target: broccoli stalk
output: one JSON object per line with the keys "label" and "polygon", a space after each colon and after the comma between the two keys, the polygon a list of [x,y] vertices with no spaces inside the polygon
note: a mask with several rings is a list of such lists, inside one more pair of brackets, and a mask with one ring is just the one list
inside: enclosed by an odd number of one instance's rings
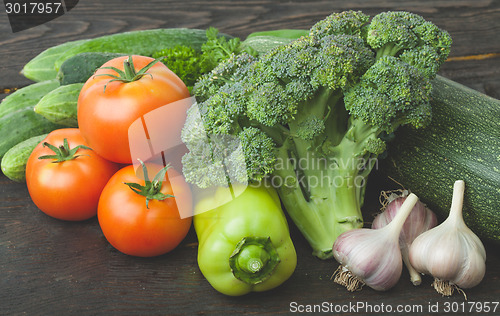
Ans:
{"label": "broccoli stalk", "polygon": [[[276,187],[287,212],[313,248],[313,254],[320,258],[326,258],[330,256],[333,243],[338,235],[347,230],[361,227],[363,223],[360,209],[363,202],[364,192],[368,174],[377,162],[374,154],[366,151],[366,143],[361,140],[368,139],[374,135],[374,130],[365,124],[351,126],[346,135],[339,144],[322,150],[312,151],[307,141],[297,138],[289,141],[278,149],[278,158],[284,160],[291,159],[291,153],[296,152],[301,157],[298,165],[289,164],[284,168],[277,168],[272,175],[284,180],[284,184]],[[321,157],[317,157],[321,151]]]}
{"label": "broccoli stalk", "polygon": [[[309,35],[277,47],[257,57],[243,53],[230,57],[198,80],[193,88],[198,103],[190,109],[181,137],[190,151],[183,158],[183,170],[187,181],[203,188],[240,182],[275,187],[287,212],[310,244],[314,255],[322,259],[331,258],[333,241],[343,232],[363,225],[361,210],[368,176],[377,163],[377,157],[386,150],[385,136],[391,134],[401,125],[407,124],[419,129],[430,123],[431,111],[429,103],[431,89],[430,78],[436,74],[430,70],[437,70],[444,58],[420,58],[428,53],[432,44],[441,45],[445,40],[431,40],[431,34],[445,38],[447,33],[433,29],[409,44],[397,40],[400,33],[378,27],[384,20],[396,27],[412,30],[419,29],[417,22],[425,23],[425,29],[431,29],[426,22],[409,13],[398,12],[397,15],[409,15],[407,19],[395,19],[393,15],[384,13],[369,22],[369,17],[360,12],[348,11],[333,14],[312,26]],[[369,38],[386,33],[385,44],[370,45]],[[449,48],[439,47],[433,51],[446,55]],[[397,53],[392,47],[387,55],[387,46],[398,47]],[[417,57],[411,63],[409,56]]]}

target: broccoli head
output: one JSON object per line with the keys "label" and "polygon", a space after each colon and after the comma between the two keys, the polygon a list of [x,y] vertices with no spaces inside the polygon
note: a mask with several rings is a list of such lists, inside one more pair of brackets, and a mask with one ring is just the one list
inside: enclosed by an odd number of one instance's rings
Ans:
{"label": "broccoli head", "polygon": [[370,23],[368,27],[366,41],[377,53],[377,58],[384,56],[394,56],[400,58],[407,63],[418,68],[431,78],[435,76],[441,65],[446,59],[449,53],[452,40],[449,34],[432,23],[426,20],[419,15],[404,11],[391,11],[381,13],[375,16]]}
{"label": "broccoli head", "polygon": [[309,34],[284,45],[277,46],[258,56],[252,56],[246,53],[234,54],[198,80],[193,89],[197,102],[189,111],[182,137],[190,152],[183,157],[184,173],[188,181],[200,187],[228,185],[235,182],[254,183],[273,186],[278,192],[287,212],[309,242],[315,255],[321,258],[329,258],[334,240],[344,231],[362,226],[361,206],[368,176],[376,164],[376,158],[386,150],[386,141],[400,125],[408,124],[416,128],[425,127],[431,120],[430,94],[431,90],[430,79],[446,56],[451,43],[448,34],[415,14],[399,12],[382,13],[372,19],[357,10],[333,14],[312,26]]}
{"label": "broccoli head", "polygon": [[337,13],[334,13],[312,26],[310,30],[310,35],[313,37],[323,37],[329,35],[341,35],[345,34],[348,35],[363,36],[366,32],[366,27],[371,17],[359,11],[350,10]]}
{"label": "broccoli head", "polygon": [[[369,68],[356,85],[346,91],[344,97],[345,106],[352,116],[387,133],[392,133],[401,125],[409,124],[415,127],[422,127],[430,123],[431,113],[428,106],[430,100],[431,84],[429,79],[414,67],[391,56],[384,56]],[[424,112],[426,116],[414,116],[415,112]]]}

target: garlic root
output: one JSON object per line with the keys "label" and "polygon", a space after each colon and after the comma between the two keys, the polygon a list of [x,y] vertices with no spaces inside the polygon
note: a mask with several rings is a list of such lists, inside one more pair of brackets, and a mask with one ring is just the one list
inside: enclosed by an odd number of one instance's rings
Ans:
{"label": "garlic root", "polygon": [[347,269],[344,266],[340,265],[337,269],[332,276],[334,282],[343,286],[350,292],[359,291],[362,289],[365,284],[362,280],[358,278],[354,275]]}
{"label": "garlic root", "polygon": [[465,300],[467,300],[467,296],[465,292],[461,288],[454,284],[452,284],[448,281],[442,280],[435,278],[431,286],[433,286],[436,291],[444,296],[451,296],[454,292],[456,290],[462,294],[464,296]]}

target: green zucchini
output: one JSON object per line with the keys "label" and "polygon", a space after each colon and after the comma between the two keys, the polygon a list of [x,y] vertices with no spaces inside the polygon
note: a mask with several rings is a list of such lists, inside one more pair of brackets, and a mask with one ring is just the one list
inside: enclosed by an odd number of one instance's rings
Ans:
{"label": "green zucchini", "polygon": [[78,127],[77,116],[77,106],[79,94],[84,84],[85,83],[74,83],[72,84],[64,85],[57,88],[47,94],[38,102],[34,108],[34,111],[44,117],[51,122],[69,127]]}
{"label": "green zucchini", "polygon": [[468,226],[481,238],[500,244],[500,101],[487,96],[448,79],[438,76],[433,82],[432,102],[433,116],[431,125],[425,129],[417,130],[402,127],[397,133],[397,137],[389,146],[388,159],[381,161],[379,171],[384,177],[389,176],[417,194],[421,199],[443,219],[448,215],[454,182],[460,179],[466,182],[466,190],[464,204],[464,218]]}
{"label": "green zucchini", "polygon": [[27,161],[31,153],[36,146],[42,141],[43,141],[48,134],[44,134],[35,136],[21,142],[13,147],[7,151],[1,161],[1,169],[4,175],[10,179],[17,182],[26,182],[25,174]]}
{"label": "green zucchini", "polygon": [[87,52],[85,53],[81,53],[71,57],[63,62],[58,72],[57,77],[61,84],[62,85],[66,85],[76,83],[85,83],[94,73],[94,72],[106,62],[120,56],[124,56],[124,54],[116,53]]}
{"label": "green zucchini", "polygon": [[71,57],[84,52],[103,52],[114,53],[133,54],[150,56],[154,53],[163,49],[181,45],[191,47],[200,51],[202,45],[207,39],[205,30],[198,29],[176,28],[170,28],[168,29],[155,29],[126,32],[103,36],[89,40],[69,49],[58,58],[55,63],[55,67],[58,71],[64,61]]}
{"label": "green zucchini", "polygon": [[37,82],[46,80],[55,79],[57,74],[57,71],[54,66],[56,60],[69,49],[82,43],[87,40],[78,40],[64,43],[47,49],[43,51],[38,55],[29,61],[23,68],[21,72],[27,78]]}
{"label": "green zucchini", "polygon": [[55,89],[60,85],[57,80],[53,79],[32,84],[17,90],[11,94],[4,98],[0,104],[0,119],[5,115],[15,111],[29,107],[33,108],[36,103],[45,95],[51,91]]}

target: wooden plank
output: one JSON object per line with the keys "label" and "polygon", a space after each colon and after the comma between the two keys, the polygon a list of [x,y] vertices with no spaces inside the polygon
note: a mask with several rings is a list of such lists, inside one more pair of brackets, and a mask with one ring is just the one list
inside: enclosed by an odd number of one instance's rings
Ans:
{"label": "wooden plank", "polygon": [[[131,30],[166,27],[180,27],[203,28],[214,26],[225,32],[237,36],[244,37],[251,32],[279,28],[308,28],[316,21],[332,12],[350,9],[361,10],[368,14],[373,15],[385,10],[410,10],[425,17],[450,32],[454,40],[451,56],[463,56],[488,53],[500,52],[500,44],[497,38],[500,28],[498,21],[500,5],[497,1],[391,1],[387,2],[353,1],[337,1],[333,2],[319,1],[306,2],[300,1],[275,2],[271,1],[197,1],[167,2],[158,0],[141,2],[141,6],[123,10],[120,0],[111,0],[106,2],[90,1],[82,2],[66,15],[38,27],[12,34],[6,20],[0,24],[0,46],[7,48],[0,50],[0,59],[9,61],[0,65],[0,71],[5,75],[0,78],[0,88],[23,86],[31,82],[18,74],[24,64],[43,50],[54,45],[70,40],[89,38]],[[165,7],[169,9],[156,10]]]}

